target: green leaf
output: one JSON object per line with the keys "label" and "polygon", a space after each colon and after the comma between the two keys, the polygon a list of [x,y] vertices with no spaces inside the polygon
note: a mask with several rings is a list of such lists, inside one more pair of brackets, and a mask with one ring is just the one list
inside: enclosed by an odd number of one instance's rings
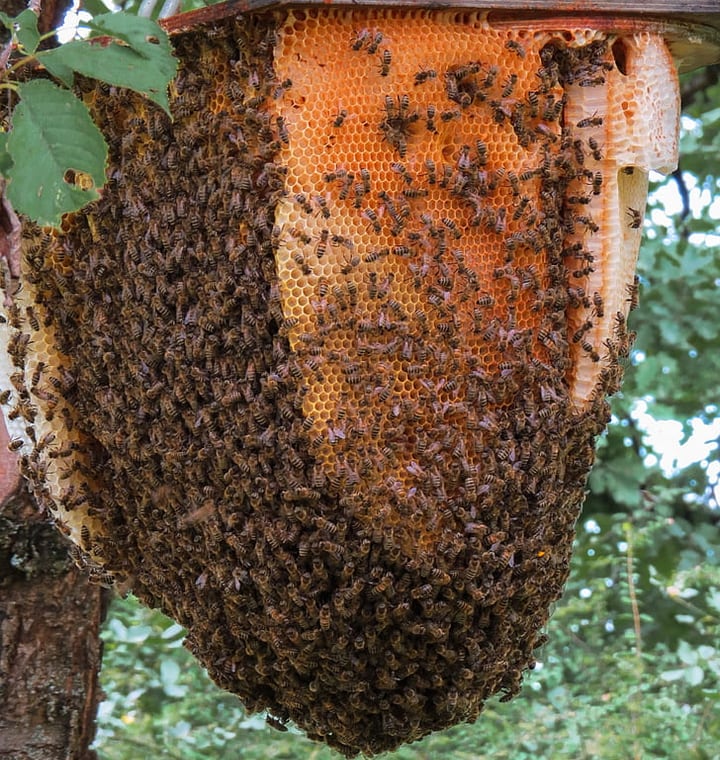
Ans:
{"label": "green leaf", "polygon": [[176,661],[172,659],[164,659],[161,661],[160,674],[160,679],[164,691],[168,696],[175,697],[183,697],[187,692],[187,687],[177,683],[180,673],[180,668]]}
{"label": "green leaf", "polygon": [[696,665],[697,666],[692,666],[685,669],[684,679],[690,686],[698,686],[704,679],[704,672],[702,668]]}
{"label": "green leaf", "polygon": [[136,625],[127,629],[124,641],[135,644],[144,642],[152,633],[152,628],[147,625]]}
{"label": "green leaf", "polygon": [[176,623],[174,623],[171,625],[162,632],[161,637],[163,639],[170,639],[185,635],[186,629],[182,626]]}
{"label": "green leaf", "polygon": [[82,24],[95,33],[91,36],[107,36],[125,43],[141,55],[151,57],[153,48],[157,48],[161,44],[166,45],[170,49],[168,36],[157,23],[147,18],[125,13],[107,13],[96,16]]}
{"label": "green leaf", "polygon": [[685,674],[684,669],[674,669],[665,671],[660,674],[661,679],[665,681],[677,681],[683,678]]}
{"label": "green leaf", "polygon": [[107,13],[108,7],[100,0],[82,0],[81,4],[81,8],[94,16],[101,15]]}
{"label": "green leaf", "polygon": [[698,657],[697,651],[686,641],[680,641],[678,647],[677,654],[680,660],[684,663],[690,665],[696,664]]}
{"label": "green leaf", "polygon": [[0,12],[0,22],[6,29],[11,30],[13,29],[15,20],[14,18],[3,12]]}
{"label": "green leaf", "polygon": [[15,20],[15,35],[19,44],[27,54],[31,54],[35,52],[40,41],[40,34],[38,30],[38,19],[36,15],[33,11],[26,9],[19,14]]}
{"label": "green leaf", "polygon": [[[57,226],[63,214],[77,210],[89,202],[99,197],[98,189],[104,184],[107,149],[103,136],[93,122],[84,104],[68,92],[45,80],[36,80],[17,85],[21,100],[13,113],[12,128],[7,141],[7,149],[14,164],[8,171],[8,197],[17,211],[25,214],[41,225]],[[83,188],[66,180],[69,172],[86,176],[90,186]]]}
{"label": "green leaf", "polygon": [[180,669],[178,664],[174,660],[168,659],[164,659],[161,661],[160,672],[160,679],[164,687],[166,686],[175,684],[180,674]]}
{"label": "green leaf", "polygon": [[712,588],[708,592],[706,598],[708,605],[713,609],[720,612],[720,590]]}
{"label": "green leaf", "polygon": [[0,175],[5,176],[6,177],[13,164],[12,159],[7,149],[7,142],[9,135],[7,132],[0,132]]}
{"label": "green leaf", "polygon": [[87,23],[94,32],[111,37],[116,41],[96,37],[89,39],[72,41],[52,50],[40,52],[37,57],[50,73],[68,86],[72,85],[74,72],[136,91],[159,105],[169,114],[167,88],[177,69],[177,61],[173,56],[168,36],[154,21],[121,13],[98,16]]}

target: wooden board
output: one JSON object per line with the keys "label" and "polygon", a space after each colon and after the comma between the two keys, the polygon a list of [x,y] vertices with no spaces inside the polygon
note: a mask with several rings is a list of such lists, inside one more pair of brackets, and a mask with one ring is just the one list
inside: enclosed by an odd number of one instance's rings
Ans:
{"label": "wooden board", "polygon": [[164,19],[161,23],[169,33],[188,31],[220,19],[251,12],[293,5],[353,5],[416,7],[436,10],[446,8],[487,10],[491,23],[516,23],[555,18],[560,23],[583,23],[609,32],[624,33],[645,30],[663,34],[667,40],[681,73],[700,67],[720,62],[720,0],[442,0],[431,2],[412,0],[310,0],[300,3],[295,0],[227,0],[227,1]]}

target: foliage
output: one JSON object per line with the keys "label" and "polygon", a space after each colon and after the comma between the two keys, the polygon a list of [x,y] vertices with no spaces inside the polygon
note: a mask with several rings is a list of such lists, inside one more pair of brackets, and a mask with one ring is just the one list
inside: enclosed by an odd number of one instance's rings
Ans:
{"label": "foliage", "polygon": [[[461,725],[385,756],[394,760],[446,757],[459,760],[483,755],[497,759],[577,758],[598,759],[675,757],[676,747],[683,747],[683,757],[700,760],[717,756],[710,747],[720,747],[720,642],[713,639],[720,627],[720,569],[705,564],[706,552],[695,547],[687,534],[658,512],[644,514],[631,527],[623,514],[585,521],[578,538],[570,584],[549,625],[550,642],[541,650],[537,669],[527,676],[524,692],[512,703],[502,704],[493,699],[475,725]],[[180,646],[182,634],[177,625],[129,600],[115,602],[107,625],[103,682],[108,701],[102,706],[97,746],[101,760],[132,760],[140,749],[159,758],[232,758],[242,749],[243,759],[273,758],[330,760],[339,756],[293,732],[280,733],[266,726],[261,718],[246,716],[236,699],[218,690]],[[656,568],[652,559],[678,539],[686,545],[682,567]],[[630,552],[634,557],[631,568],[637,605],[634,611],[627,574]],[[641,638],[634,636],[634,612],[640,616]],[[720,550],[720,534],[713,537],[714,551]]]}
{"label": "foliage", "polygon": [[[174,76],[176,67],[167,35],[155,22],[125,14],[102,14],[85,23],[90,35],[50,50],[39,50],[43,38],[38,32],[36,15],[29,9],[12,18],[0,12],[0,22],[10,33],[8,67],[0,72],[0,89],[10,89],[17,98],[5,129],[0,132],[0,172],[7,182],[6,193],[15,210],[43,225],[58,226],[63,214],[74,211],[98,197],[105,180],[106,145],[103,136],[93,122],[85,105],[71,90],[76,74],[99,78],[110,84],[136,90],[169,113],[167,86]],[[61,84],[47,80],[25,81],[29,67],[41,66]]]}

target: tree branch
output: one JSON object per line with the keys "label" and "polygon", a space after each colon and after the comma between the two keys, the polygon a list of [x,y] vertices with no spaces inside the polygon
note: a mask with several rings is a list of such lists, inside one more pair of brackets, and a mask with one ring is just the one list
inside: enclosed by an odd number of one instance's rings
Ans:
{"label": "tree branch", "polygon": [[682,210],[680,214],[680,221],[684,222],[691,212],[690,205],[689,192],[682,173],[682,169],[680,163],[678,163],[678,167],[671,175],[675,181],[682,201]]}

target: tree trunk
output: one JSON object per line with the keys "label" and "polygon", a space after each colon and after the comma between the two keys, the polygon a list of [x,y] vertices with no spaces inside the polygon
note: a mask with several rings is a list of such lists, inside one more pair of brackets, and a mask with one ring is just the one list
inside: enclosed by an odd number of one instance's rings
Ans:
{"label": "tree trunk", "polygon": [[96,707],[100,698],[98,679],[102,646],[99,636],[99,628],[107,606],[108,592],[89,583],[85,574],[74,566],[68,557],[68,542],[38,509],[24,484],[18,486],[14,456],[8,452],[6,428],[0,419],[0,596],[0,759],[5,760],[91,760],[96,754],[88,748],[94,736]]}

